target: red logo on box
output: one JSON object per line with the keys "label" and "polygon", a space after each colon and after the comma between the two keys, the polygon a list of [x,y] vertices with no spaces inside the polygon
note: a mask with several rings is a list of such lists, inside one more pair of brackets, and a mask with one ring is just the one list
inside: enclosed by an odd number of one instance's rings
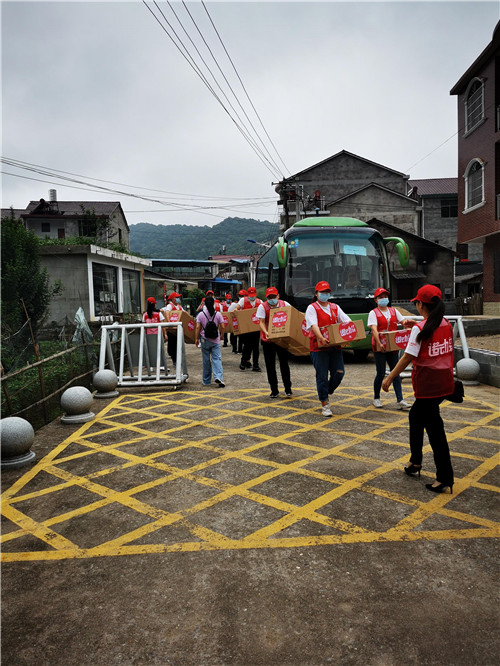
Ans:
{"label": "red logo on box", "polygon": [[276,327],[284,327],[286,324],[288,317],[286,313],[287,312],[279,311],[275,313],[274,313],[272,317],[272,325]]}
{"label": "red logo on box", "polygon": [[357,332],[356,325],[351,322],[346,324],[339,326],[339,335],[345,340],[351,340],[355,338]]}
{"label": "red logo on box", "polygon": [[258,317],[257,318],[256,314],[255,312],[252,316],[252,322],[255,324],[259,325],[260,321]]}
{"label": "red logo on box", "polygon": [[169,321],[172,322],[177,322],[179,319],[179,313],[177,312],[171,312],[170,318]]}
{"label": "red logo on box", "polygon": [[239,327],[237,318],[235,317],[233,317],[232,320],[232,325],[234,330],[237,331]]}
{"label": "red logo on box", "polygon": [[402,349],[406,347],[410,338],[411,330],[407,330],[399,332],[398,332],[395,336],[394,340],[396,345],[400,348]]}
{"label": "red logo on box", "polygon": [[195,327],[195,325],[194,321],[189,321],[187,325],[187,328],[192,331]]}
{"label": "red logo on box", "polygon": [[224,314],[222,314],[223,322],[224,326],[227,326],[229,322],[228,316]]}
{"label": "red logo on box", "polygon": [[301,326],[301,329],[304,336],[309,337],[309,333],[307,330],[307,324],[305,319],[304,319]]}

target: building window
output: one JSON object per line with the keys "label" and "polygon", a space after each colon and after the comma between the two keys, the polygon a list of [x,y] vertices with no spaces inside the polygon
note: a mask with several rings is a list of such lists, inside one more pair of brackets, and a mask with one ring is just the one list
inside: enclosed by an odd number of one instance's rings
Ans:
{"label": "building window", "polygon": [[484,90],[482,81],[479,79],[474,79],[471,83],[466,94],[465,110],[466,124],[465,132],[469,132],[481,122],[484,116]]}
{"label": "building window", "polygon": [[441,218],[456,218],[458,215],[458,197],[452,197],[454,198],[441,199]]}
{"label": "building window", "polygon": [[465,206],[466,211],[484,202],[484,179],[483,166],[482,162],[476,159],[470,162],[465,173],[465,199],[466,197]]}
{"label": "building window", "polygon": [[141,312],[141,300],[140,277],[140,272],[123,269],[122,273],[123,279],[123,312],[126,314],[136,314]]}
{"label": "building window", "polygon": [[50,233],[51,229],[51,227],[50,222],[42,222],[41,225],[41,232],[44,233]]}
{"label": "building window", "polygon": [[96,263],[92,263],[93,279],[94,305],[95,316],[102,316],[116,314],[117,310],[117,273],[116,268]]}

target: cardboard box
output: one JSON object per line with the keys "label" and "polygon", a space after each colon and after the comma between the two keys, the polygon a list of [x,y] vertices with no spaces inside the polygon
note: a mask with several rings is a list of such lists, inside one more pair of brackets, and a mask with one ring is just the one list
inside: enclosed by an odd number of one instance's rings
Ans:
{"label": "cardboard box", "polygon": [[385,339],[386,344],[385,348],[381,347],[378,347],[377,351],[384,351],[388,352],[404,350],[408,343],[410,337],[411,329],[407,329],[403,330],[398,330],[379,334],[381,341]]}
{"label": "cardboard box", "polygon": [[305,315],[290,305],[282,308],[271,308],[268,327],[269,339],[276,344],[289,350],[292,354],[302,356],[309,355],[309,335],[306,329],[305,319]]}
{"label": "cardboard box", "polygon": [[224,322],[222,327],[221,328],[222,334],[228,333],[232,332],[232,316],[231,318],[232,313],[224,312],[220,313],[222,317]]}
{"label": "cardboard box", "polygon": [[[169,322],[174,323],[178,321],[181,321],[183,327],[184,339],[186,343],[190,343],[194,344],[195,338],[195,334],[196,320],[188,313],[182,310],[172,310],[170,313],[170,317]],[[172,328],[173,333],[177,335],[177,328]]]}
{"label": "cardboard box", "polygon": [[347,346],[351,342],[364,339],[366,338],[365,326],[362,320],[358,320],[347,323],[342,323],[330,325],[321,329],[324,337],[329,340],[331,345],[340,345]]}
{"label": "cardboard box", "polygon": [[237,310],[232,313],[232,328],[235,335],[243,334],[253,332],[260,332],[260,321],[256,316],[257,308],[249,308],[247,309]]}

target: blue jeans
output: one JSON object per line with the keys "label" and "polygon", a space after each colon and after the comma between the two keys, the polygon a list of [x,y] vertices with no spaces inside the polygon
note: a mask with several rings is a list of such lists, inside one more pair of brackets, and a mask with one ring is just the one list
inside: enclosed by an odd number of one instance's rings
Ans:
{"label": "blue jeans", "polygon": [[324,350],[310,352],[311,359],[316,372],[316,382],[318,397],[321,402],[327,401],[329,394],[333,393],[343,380],[344,374],[344,364],[342,350],[331,347]]}
{"label": "blue jeans", "polygon": [[[373,353],[375,361],[376,371],[376,376],[374,382],[374,399],[380,399],[380,392],[383,380],[385,378],[386,362],[391,370],[397,365],[399,352],[378,352],[374,351]],[[393,384],[398,403],[403,399],[401,380],[399,376],[394,379]]]}
{"label": "blue jeans", "polygon": [[214,378],[223,382],[223,372],[221,356],[220,343],[213,342],[201,337],[200,344],[202,352],[203,370],[203,385],[210,385],[212,377],[212,370]]}

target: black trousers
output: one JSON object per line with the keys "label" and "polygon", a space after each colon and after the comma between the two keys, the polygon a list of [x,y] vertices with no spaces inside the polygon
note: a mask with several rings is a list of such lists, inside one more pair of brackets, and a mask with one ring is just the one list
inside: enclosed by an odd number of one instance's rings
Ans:
{"label": "black trousers", "polygon": [[284,387],[286,393],[291,392],[291,383],[290,370],[288,360],[288,351],[272,342],[262,342],[262,348],[266,367],[267,377],[272,393],[278,393],[278,381],[276,369],[276,356],[278,357],[281,376]]}
{"label": "black trousers", "polygon": [[233,351],[238,353],[242,353],[242,337],[243,336],[239,335],[238,336],[231,332],[230,335],[230,341],[232,348]]}
{"label": "black trousers", "polygon": [[252,357],[252,363],[254,368],[259,366],[260,340],[260,334],[259,330],[254,332],[248,333],[238,336],[243,338],[243,347],[241,363],[243,364],[250,361]]}
{"label": "black trousers", "polygon": [[433,452],[436,469],[436,480],[441,483],[447,485],[453,484],[454,478],[447,439],[442,418],[440,414],[439,406],[444,398],[416,398],[409,412],[410,449],[411,453],[410,462],[416,465],[422,465],[422,455],[424,428],[427,433],[430,445]]}
{"label": "black trousers", "polygon": [[173,333],[167,332],[167,354],[171,358],[173,363],[176,364],[177,352],[177,335]]}

